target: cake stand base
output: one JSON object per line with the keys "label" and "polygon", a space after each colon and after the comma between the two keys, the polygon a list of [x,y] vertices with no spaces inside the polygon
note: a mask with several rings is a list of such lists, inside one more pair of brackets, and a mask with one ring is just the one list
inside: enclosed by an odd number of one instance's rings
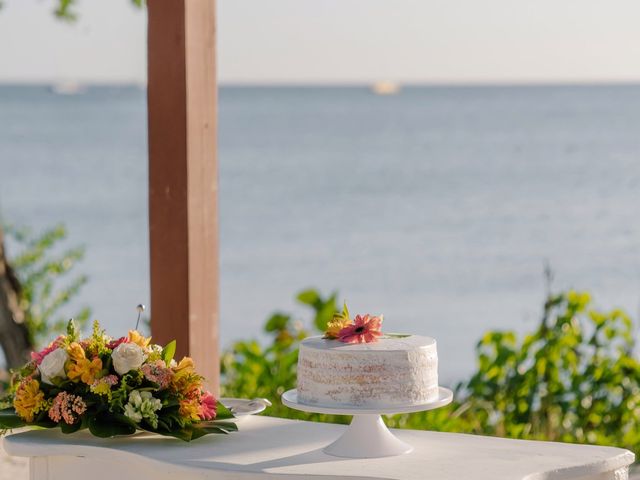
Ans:
{"label": "cake stand base", "polygon": [[386,426],[381,418],[382,414],[408,413],[429,410],[441,407],[450,403],[453,398],[453,394],[450,390],[443,387],[439,387],[437,398],[425,404],[400,406],[392,406],[388,408],[341,407],[325,405],[307,404],[299,402],[296,390],[289,390],[282,395],[282,402],[291,408],[301,411],[353,416],[352,422],[345,432],[335,441],[322,450],[329,455],[350,458],[374,458],[401,455],[413,451],[412,446],[398,439]]}
{"label": "cake stand base", "polygon": [[400,440],[392,434],[383,421],[380,415],[370,414],[354,415],[351,424],[341,437],[322,450],[332,456],[352,458],[372,458],[392,456],[408,453],[413,450],[412,446]]}

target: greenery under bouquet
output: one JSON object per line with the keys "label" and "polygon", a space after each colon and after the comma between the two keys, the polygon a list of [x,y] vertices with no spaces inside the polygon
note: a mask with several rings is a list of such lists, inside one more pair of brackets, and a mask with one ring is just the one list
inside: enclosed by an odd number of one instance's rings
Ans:
{"label": "greenery under bouquet", "polygon": [[70,320],[66,335],[60,336],[40,352],[33,352],[31,361],[18,371],[13,373],[8,395],[0,401],[0,431],[25,426],[49,428],[59,427],[63,433],[71,433],[84,429],[99,437],[109,437],[132,434],[141,430],[190,441],[208,434],[225,434],[237,430],[236,424],[228,420],[234,417],[203,385],[203,378],[197,374],[192,358],[186,357],[177,362],[173,359],[176,348],[175,340],[164,347],[152,343],[136,330],[129,331],[128,336],[115,339],[108,336],[95,321],[91,337],[81,340],[74,322]]}

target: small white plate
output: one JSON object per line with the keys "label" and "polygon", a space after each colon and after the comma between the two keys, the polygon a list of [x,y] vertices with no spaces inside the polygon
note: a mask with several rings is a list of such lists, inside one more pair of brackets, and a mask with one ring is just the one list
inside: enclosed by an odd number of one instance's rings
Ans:
{"label": "small white plate", "polygon": [[263,411],[268,407],[272,405],[268,399],[258,398],[252,399],[230,398],[220,398],[219,401],[233,413],[236,418],[257,414]]}

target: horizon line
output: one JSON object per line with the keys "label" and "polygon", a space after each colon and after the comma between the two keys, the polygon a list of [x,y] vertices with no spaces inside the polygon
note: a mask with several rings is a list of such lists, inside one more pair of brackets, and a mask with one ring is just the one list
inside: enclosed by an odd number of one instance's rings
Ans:
{"label": "horizon line", "polygon": [[[459,80],[445,81],[398,81],[388,80],[365,82],[367,81],[330,81],[326,82],[296,81],[222,81],[217,84],[221,88],[368,88],[383,83],[389,83],[403,88],[424,87],[545,87],[572,86],[631,86],[640,85],[640,78],[624,80],[615,79],[589,80],[489,80],[463,81]],[[19,86],[44,87],[53,87],[65,84],[71,84],[83,87],[133,87],[146,88],[147,83],[134,80],[110,81],[89,80],[85,81],[65,80],[56,81],[52,80],[0,80],[0,87]]]}

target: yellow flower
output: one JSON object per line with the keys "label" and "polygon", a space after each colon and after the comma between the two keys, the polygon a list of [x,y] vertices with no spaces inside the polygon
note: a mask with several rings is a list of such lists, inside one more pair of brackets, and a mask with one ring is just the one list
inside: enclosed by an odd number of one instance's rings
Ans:
{"label": "yellow flower", "polygon": [[203,390],[203,385],[201,377],[196,375],[188,376],[188,381],[184,383],[184,387],[180,392],[187,398],[198,398]]}
{"label": "yellow flower", "polygon": [[193,360],[191,357],[183,357],[180,361],[177,366],[173,369],[176,374],[182,376],[195,373],[195,368]]}
{"label": "yellow flower", "polygon": [[91,392],[92,392],[99,395],[111,396],[111,387],[109,384],[100,382],[96,383],[94,382],[91,386],[90,388]]}
{"label": "yellow flower", "polygon": [[326,332],[325,333],[325,338],[333,339],[337,338],[340,331],[344,328],[348,326],[352,323],[349,319],[339,318],[334,317],[334,319],[328,323]]}
{"label": "yellow flower", "polygon": [[184,357],[173,370],[174,374],[171,380],[172,386],[175,391],[186,397],[191,397],[194,392],[199,392],[202,387],[202,377],[196,373],[193,360],[189,357]]}
{"label": "yellow flower", "polygon": [[171,382],[177,391],[184,391],[195,381],[200,378],[196,375],[196,369],[191,358],[189,357],[184,357],[178,364],[178,366],[173,368],[174,374]]}
{"label": "yellow flower", "polygon": [[128,336],[129,342],[134,343],[141,347],[141,348],[146,349],[151,341],[151,337],[146,338],[139,333],[138,331],[134,330],[130,330]]}
{"label": "yellow flower", "polygon": [[181,417],[187,418],[191,420],[196,422],[201,420],[199,415],[200,411],[200,404],[198,398],[193,398],[180,401],[179,413]]}
{"label": "yellow flower", "polygon": [[84,350],[81,345],[77,342],[72,342],[67,349],[67,352],[71,361],[74,362],[78,362],[81,360],[86,359],[86,355]]}
{"label": "yellow flower", "polygon": [[36,413],[40,412],[44,408],[46,407],[46,402],[44,399],[44,394],[39,388],[40,385],[38,381],[34,379],[27,379],[21,383],[16,392],[13,404],[17,414],[27,422],[32,422]]}
{"label": "yellow flower", "polygon": [[90,385],[95,381],[96,377],[102,370],[102,362],[99,357],[95,357],[93,360],[85,359],[87,358],[81,359],[77,362],[70,362],[67,374],[70,380],[75,381],[79,380],[86,384]]}
{"label": "yellow flower", "polygon": [[332,339],[338,338],[339,331],[346,327],[352,325],[352,323],[347,306],[345,301],[343,308],[343,312],[334,314],[333,318],[327,325],[327,329],[323,338]]}

